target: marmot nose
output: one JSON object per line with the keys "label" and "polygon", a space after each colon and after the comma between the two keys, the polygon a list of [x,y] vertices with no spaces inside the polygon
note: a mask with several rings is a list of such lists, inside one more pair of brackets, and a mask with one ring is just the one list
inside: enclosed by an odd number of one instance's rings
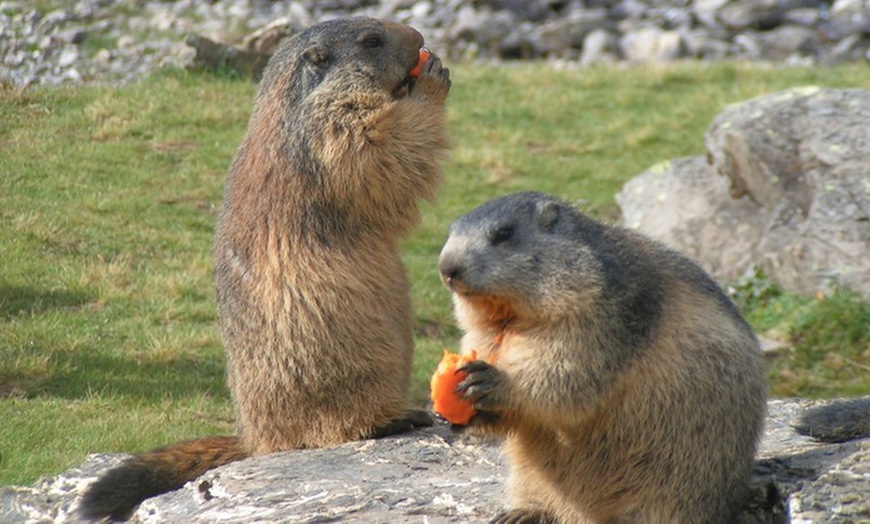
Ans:
{"label": "marmot nose", "polygon": [[443,258],[439,264],[439,270],[441,274],[442,281],[450,288],[456,282],[462,280],[464,269],[462,265],[456,261],[449,258]]}

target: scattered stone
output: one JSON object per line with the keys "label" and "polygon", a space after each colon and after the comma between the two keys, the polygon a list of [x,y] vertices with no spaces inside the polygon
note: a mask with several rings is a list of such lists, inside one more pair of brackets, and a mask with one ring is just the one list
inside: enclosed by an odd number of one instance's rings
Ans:
{"label": "scattered stone", "polygon": [[620,57],[619,50],[619,41],[617,37],[609,31],[601,29],[597,29],[590,32],[584,40],[580,60],[581,65],[586,66],[601,64],[612,63],[618,61]]}
{"label": "scattered stone", "polygon": [[[261,0],[187,0],[167,1],[115,0],[80,0],[66,4],[58,0],[47,0],[41,12],[26,2],[0,1],[0,80],[21,86],[29,83],[126,82],[164,66],[190,63],[190,48],[182,44],[192,35],[214,43],[220,63],[209,66],[196,61],[195,67],[223,68],[236,63],[223,57],[239,50],[269,56],[280,40],[318,22],[344,16],[375,16],[410,24],[422,32],[431,48],[449,60],[549,59],[560,64],[589,65],[623,60],[656,63],[692,58],[707,60],[760,60],[809,65],[868,60],[870,16],[865,0],[740,0],[595,0],[570,2],[547,0],[492,0],[469,2],[462,0],[350,0],[265,2]],[[66,70],[71,67],[89,74],[71,76]],[[66,48],[71,44],[78,48],[76,59]],[[100,51],[105,48],[113,55],[110,63]],[[251,68],[243,64],[240,75]]]}
{"label": "scattered stone", "polygon": [[58,61],[58,65],[63,68],[69,67],[76,63],[79,57],[79,53],[78,48],[72,46],[68,46],[63,48],[59,56]]}
{"label": "scattered stone", "polygon": [[629,62],[640,63],[648,63],[665,62],[685,58],[688,54],[688,50],[682,36],[678,31],[668,30],[663,30],[657,27],[646,27],[626,35],[620,40],[620,47],[622,54]]}
{"label": "scattered stone", "polygon": [[580,49],[586,37],[594,30],[610,30],[615,29],[614,23],[608,21],[608,15],[606,9],[589,9],[587,10],[578,10],[567,17],[558,19],[547,23],[538,28],[536,38],[537,44],[536,48],[541,55],[546,56],[553,54],[560,55],[573,48]]}
{"label": "scattered stone", "polygon": [[794,25],[782,25],[768,32],[756,33],[759,39],[759,43],[762,50],[762,58],[773,61],[782,61],[794,56],[805,57],[814,57],[820,52],[821,44],[817,32],[811,28]]}

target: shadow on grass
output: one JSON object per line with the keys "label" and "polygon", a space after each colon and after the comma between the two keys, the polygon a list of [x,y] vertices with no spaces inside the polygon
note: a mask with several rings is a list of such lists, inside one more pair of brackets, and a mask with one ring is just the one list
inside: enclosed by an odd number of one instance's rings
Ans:
{"label": "shadow on grass", "polygon": [[26,387],[26,397],[43,397],[48,396],[67,399],[83,399],[95,394],[106,397],[123,397],[146,401],[157,401],[205,396],[229,399],[226,383],[225,367],[222,354],[216,355],[183,354],[175,356],[170,360],[162,359],[158,361],[139,356],[123,357],[84,350],[71,353],[57,353],[52,356],[52,371]]}
{"label": "shadow on grass", "polygon": [[[187,350],[174,355],[157,357],[136,352],[125,355],[94,346],[79,347],[72,351],[59,348],[48,342],[28,339],[31,346],[11,351],[5,356],[11,361],[0,362],[0,397],[16,397],[23,398],[54,397],[74,400],[96,395],[110,397],[126,397],[148,401],[205,396],[228,399],[223,352],[213,347]],[[37,315],[54,310],[75,311],[96,301],[96,295],[85,290],[42,290],[35,287],[0,283],[0,322],[23,316]]]}
{"label": "shadow on grass", "polygon": [[83,290],[63,290],[47,291],[29,287],[4,284],[0,284],[0,319],[6,320],[22,314],[30,314],[39,313],[53,309],[77,309],[95,300],[95,295]]}

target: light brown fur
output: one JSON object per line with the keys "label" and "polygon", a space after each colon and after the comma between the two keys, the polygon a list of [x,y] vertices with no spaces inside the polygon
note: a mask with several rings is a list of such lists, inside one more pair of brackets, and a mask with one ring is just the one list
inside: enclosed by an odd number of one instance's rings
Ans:
{"label": "light brown fur", "polygon": [[720,290],[699,268],[679,255],[633,233],[597,224],[554,198],[534,193],[513,195],[487,204],[454,222],[439,265],[445,283],[453,290],[457,321],[464,332],[462,351],[476,350],[481,361],[468,365],[469,376],[459,387],[480,411],[471,429],[504,437],[512,472],[511,493],[512,507],[498,522],[647,523],[732,523],[736,517],[751,468],[766,406],[763,360],[752,332]]}
{"label": "light brown fur", "polygon": [[[229,383],[236,406],[238,434],[254,455],[285,449],[325,446],[365,437],[404,413],[413,346],[408,282],[396,248],[399,238],[418,222],[417,200],[432,197],[440,178],[439,161],[446,147],[442,110],[448,86],[439,69],[416,80],[409,95],[397,99],[390,90],[359,86],[350,71],[339,72],[316,88],[301,108],[288,108],[279,99],[293,85],[289,66],[268,70],[246,137],[231,171],[215,242],[216,275],[222,331],[228,357]],[[404,47],[406,60],[390,85],[397,85],[415,61],[422,39],[409,27],[382,24]],[[307,126],[300,145],[282,132],[282,121]],[[310,151],[310,157],[295,161],[282,152],[288,144]]]}
{"label": "light brown fur", "polygon": [[284,450],[325,446],[406,430],[429,421],[423,412],[407,411],[406,399],[413,351],[412,322],[409,286],[396,244],[419,220],[418,200],[433,198],[442,176],[439,164],[447,148],[443,108],[450,86],[449,73],[432,54],[419,77],[411,79],[408,72],[417,64],[423,37],[410,27],[369,19],[349,19],[320,24],[286,42],[270,61],[242,144],[231,167],[214,241],[215,275],[220,324],[227,357],[228,381],[235,407],[237,436],[177,444],[187,459],[169,449],[132,458],[91,489],[85,500],[85,514],[124,516],[144,497],[117,494],[114,485],[123,477],[148,477],[150,487],[137,488],[134,482],[120,482],[128,492],[138,489],[146,496],[173,488],[222,462]]}

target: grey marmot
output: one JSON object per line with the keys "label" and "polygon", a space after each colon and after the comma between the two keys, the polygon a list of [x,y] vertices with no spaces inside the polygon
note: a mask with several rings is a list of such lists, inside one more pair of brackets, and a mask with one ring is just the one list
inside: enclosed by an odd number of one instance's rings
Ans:
{"label": "grey marmot", "polygon": [[638,233],[594,221],[560,199],[537,193],[519,193],[490,201],[453,222],[438,267],[443,281],[453,294],[456,320],[463,331],[462,352],[476,351],[479,359],[462,368],[470,374],[456,388],[479,410],[469,425],[471,431],[504,436],[511,469],[512,507],[494,522],[667,523],[733,523],[743,501],[766,412],[765,364],[754,333],[719,286],[695,263]]}
{"label": "grey marmot", "polygon": [[286,40],[271,59],[264,74],[245,137],[230,168],[214,243],[215,275],[220,326],[227,357],[228,380],[236,415],[236,436],[190,440],[132,458],[99,479],[84,495],[82,514],[89,518],[126,519],[143,499],[177,488],[209,469],[242,458],[284,450],[326,446],[357,439],[394,433],[432,422],[424,410],[406,410],[414,341],[409,286],[396,244],[419,221],[418,200],[433,198],[442,176],[439,164],[448,146],[443,113],[450,86],[449,72],[433,53],[423,65],[419,76],[410,74],[421,59],[422,35],[408,26],[366,18],[325,21]]}
{"label": "grey marmot", "polygon": [[870,436],[870,396],[858,398],[842,399],[831,403],[806,410],[801,416],[798,423],[795,427],[798,432],[824,442],[843,442],[859,438]]}

